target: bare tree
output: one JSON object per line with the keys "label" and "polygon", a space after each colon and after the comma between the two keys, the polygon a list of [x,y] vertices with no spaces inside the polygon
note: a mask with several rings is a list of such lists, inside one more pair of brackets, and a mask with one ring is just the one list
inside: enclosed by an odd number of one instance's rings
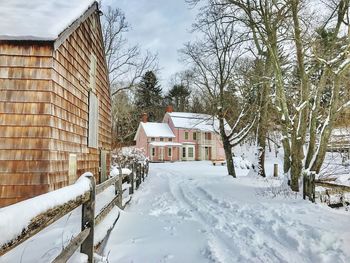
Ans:
{"label": "bare tree", "polygon": [[114,9],[108,6],[104,14],[102,29],[104,41],[105,53],[111,86],[112,88],[112,96],[116,95],[119,92],[133,88],[147,70],[157,70],[157,55],[152,54],[149,50],[143,53],[138,45],[133,46],[129,46],[125,34],[130,28],[130,26],[126,20],[125,14],[118,8]]}
{"label": "bare tree", "polygon": [[[190,63],[193,65],[194,83],[209,98],[212,109],[212,114],[218,117],[219,121],[219,133],[222,139],[226,157],[228,173],[232,176],[236,177],[232,156],[232,152],[233,146],[241,142],[249,133],[254,125],[255,119],[240,129],[239,128],[243,118],[252,109],[249,107],[241,107],[241,111],[231,129],[227,124],[225,120],[228,110],[231,106],[226,99],[226,95],[230,87],[235,86],[234,75],[235,69],[237,62],[243,54],[240,48],[241,38],[237,38],[236,31],[232,23],[227,23],[223,17],[217,12],[208,9],[204,16],[200,16],[194,28],[203,35],[202,41],[186,44],[182,52]],[[240,94],[241,98],[245,97]]]}
{"label": "bare tree", "polygon": [[[208,5],[213,6],[213,10],[220,10],[221,19],[226,18],[226,23],[235,24],[242,32],[246,32],[247,40],[251,42],[253,46],[248,47],[258,60],[263,62],[263,72],[261,76],[261,82],[259,126],[258,132],[262,130],[260,140],[258,136],[259,145],[263,147],[266,139],[266,128],[264,128],[266,121],[266,108],[262,107],[268,98],[272,97],[272,103],[275,107],[281,129],[284,152],[284,172],[291,175],[291,189],[299,192],[299,178],[303,172],[319,172],[324,159],[330,136],[335,120],[342,110],[350,105],[341,98],[342,90],[346,89],[343,83],[350,63],[349,52],[349,0],[319,1],[323,8],[330,10],[329,17],[325,17],[323,26],[313,24],[310,18],[312,14],[310,2],[298,0],[208,0]],[[200,0],[189,0],[194,4]],[[329,100],[324,99],[328,93]]]}
{"label": "bare tree", "polygon": [[[275,92],[274,96],[282,129],[285,158],[284,173],[291,173],[291,186],[294,191],[299,191],[299,178],[303,171],[314,171],[318,173],[323,162],[333,124],[339,110],[339,101],[340,81],[349,64],[348,54],[347,52],[349,43],[345,42],[341,47],[339,43],[342,24],[347,24],[345,20],[349,5],[349,0],[332,1],[336,2],[331,13],[335,18],[335,24],[331,25],[333,18],[328,18],[323,28],[327,36],[326,47],[319,49],[320,45],[316,43],[314,37],[316,29],[308,26],[306,5],[301,1],[296,0],[267,1],[249,0],[245,1],[225,0],[216,2],[219,6],[226,5],[234,17],[238,16],[245,26],[249,29],[258,50],[262,47],[267,50],[267,55],[272,66],[274,81]],[[283,46],[293,49],[291,58],[288,62],[291,68],[296,68],[297,78],[295,83],[290,83],[284,67],[283,54]],[[326,88],[332,96],[327,107],[322,109],[327,112],[324,119],[320,119],[321,102],[320,100]],[[317,81],[311,82],[311,73],[316,71],[309,62],[316,58],[320,62],[317,69],[320,73]],[[307,156],[304,151],[307,135],[309,136]],[[290,94],[286,93],[287,87],[292,88],[295,92]],[[327,58],[321,58],[317,53],[321,52]],[[312,48],[316,44],[319,50]],[[324,36],[321,42],[325,44]],[[312,36],[311,40],[306,36]],[[309,64],[310,68],[305,67]],[[306,156],[306,162],[303,161]],[[317,129],[320,124],[321,128]]]}

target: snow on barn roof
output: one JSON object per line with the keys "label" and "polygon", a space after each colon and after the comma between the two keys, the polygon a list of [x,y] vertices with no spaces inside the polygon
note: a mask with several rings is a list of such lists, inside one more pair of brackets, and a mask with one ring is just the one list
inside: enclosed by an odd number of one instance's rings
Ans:
{"label": "snow on barn roof", "polygon": [[96,1],[92,0],[13,0],[9,1],[0,1],[0,40],[42,40],[51,41],[57,39],[59,35],[84,13]]}
{"label": "snow on barn roof", "polygon": [[146,122],[148,123],[141,122],[141,124],[140,124],[143,128],[145,132],[147,137],[156,137],[171,138],[175,138],[173,131],[172,131],[167,123],[160,123]]}
{"label": "snow on barn roof", "polygon": [[[218,118],[212,116],[207,114],[194,113],[180,112],[171,112],[173,113],[168,113],[172,120],[175,127],[178,128],[182,128],[189,129],[198,130],[206,132],[219,132],[219,122]],[[225,122],[225,127],[228,131],[230,128],[226,121]]]}

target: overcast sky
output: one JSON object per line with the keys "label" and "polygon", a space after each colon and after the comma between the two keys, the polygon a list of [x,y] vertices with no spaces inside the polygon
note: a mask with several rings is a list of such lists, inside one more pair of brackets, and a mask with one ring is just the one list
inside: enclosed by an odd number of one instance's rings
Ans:
{"label": "overcast sky", "polygon": [[150,51],[158,53],[159,59],[160,72],[159,77],[164,90],[168,89],[168,83],[171,75],[183,69],[183,65],[179,60],[179,55],[178,50],[182,48],[184,43],[193,38],[192,34],[189,32],[196,15],[196,11],[188,6],[184,0],[104,0],[102,5],[110,5],[121,8],[125,13],[126,17],[132,28],[127,34],[130,44],[139,44],[144,49],[149,49]]}

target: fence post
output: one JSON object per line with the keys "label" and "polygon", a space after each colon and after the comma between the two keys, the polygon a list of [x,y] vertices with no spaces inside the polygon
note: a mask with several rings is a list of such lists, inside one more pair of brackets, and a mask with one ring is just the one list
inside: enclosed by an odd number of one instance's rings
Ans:
{"label": "fence post", "polygon": [[147,171],[147,175],[148,177],[149,169],[149,160],[146,160],[147,169],[146,173]]}
{"label": "fence post", "polygon": [[314,204],[315,202],[315,173],[313,172],[311,173],[310,184],[310,199]]}
{"label": "fence post", "polygon": [[139,165],[141,165],[142,174],[141,172],[142,176],[142,182],[144,182],[145,178],[145,167],[143,163]]}
{"label": "fence post", "polygon": [[273,176],[276,177],[278,177],[278,164],[274,164],[274,172]]}
{"label": "fence post", "polygon": [[81,246],[80,252],[86,254],[88,257],[88,261],[89,263],[93,263],[94,261],[94,237],[95,215],[95,194],[96,196],[95,189],[96,185],[94,176],[91,174],[85,176],[90,180],[91,186],[90,194],[90,198],[87,202],[82,205],[82,214],[81,229],[83,232],[86,228],[90,228],[90,230],[89,234]]}
{"label": "fence post", "polygon": [[138,163],[134,164],[136,165],[136,191],[139,187],[140,183],[140,167]]}
{"label": "fence post", "polygon": [[306,173],[303,173],[303,198],[305,201],[306,197],[306,176],[307,178]]}
{"label": "fence post", "polygon": [[129,195],[133,194],[134,192],[134,173],[133,164],[132,167],[132,171],[129,175],[129,182],[131,186],[129,189]]}
{"label": "fence post", "polygon": [[133,194],[134,192],[134,184],[133,173],[130,173],[129,176],[129,182],[131,186],[129,188],[129,195]]}
{"label": "fence post", "polygon": [[139,169],[139,187],[141,185],[142,181],[142,164],[140,163],[138,163]]}
{"label": "fence post", "polygon": [[123,178],[122,170],[123,169],[119,168],[119,177],[116,183],[116,191],[118,196],[117,200],[117,204],[120,209],[122,209],[122,206],[123,192],[122,186],[123,182],[122,184]]}

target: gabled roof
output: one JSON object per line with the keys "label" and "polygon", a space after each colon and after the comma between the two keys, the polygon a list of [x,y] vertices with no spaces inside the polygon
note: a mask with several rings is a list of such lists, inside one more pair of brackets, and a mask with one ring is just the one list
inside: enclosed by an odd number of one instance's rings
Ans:
{"label": "gabled roof", "polygon": [[175,138],[175,136],[173,132],[167,123],[162,123],[146,122],[148,123],[141,122],[138,128],[137,132],[135,136],[135,141],[137,137],[141,128],[143,128],[144,131],[147,137],[151,137],[170,138]]}
{"label": "gabled roof", "polygon": [[85,13],[95,2],[95,0],[9,0],[7,1],[0,1],[0,40],[21,40],[54,41],[66,30]]}
{"label": "gabled roof", "polygon": [[[207,114],[194,113],[180,112],[170,112],[172,113],[167,113],[170,117],[173,123],[176,128],[181,128],[188,129],[197,130],[205,132],[219,132],[219,122],[218,118],[212,116]],[[225,128],[229,131],[230,127],[225,120]]]}

